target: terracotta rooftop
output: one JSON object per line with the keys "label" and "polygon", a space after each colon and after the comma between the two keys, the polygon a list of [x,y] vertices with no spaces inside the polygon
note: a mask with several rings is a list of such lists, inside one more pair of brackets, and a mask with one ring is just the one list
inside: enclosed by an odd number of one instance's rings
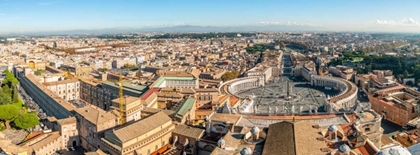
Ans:
{"label": "terracotta rooftop", "polygon": [[281,155],[324,155],[327,153],[320,150],[326,147],[324,141],[316,140],[320,135],[318,130],[312,127],[313,124],[307,121],[292,122],[282,121],[284,122],[275,123],[270,125],[268,131],[262,155],[274,155],[272,154]]}
{"label": "terracotta rooftop", "polygon": [[118,129],[113,130],[110,132],[113,132],[118,139],[122,142],[126,142],[133,139],[137,138],[142,135],[161,126],[166,123],[172,121],[172,119],[167,115],[163,112],[159,112],[155,114],[144,119],[134,123],[127,126],[124,126]]}
{"label": "terracotta rooftop", "polygon": [[203,129],[192,127],[181,124],[176,124],[175,128],[173,132],[175,134],[176,134],[191,138],[200,139],[204,134],[205,130]]}
{"label": "terracotta rooftop", "polygon": [[159,92],[160,90],[160,88],[153,88],[151,89],[150,89],[141,96],[140,97],[141,100],[145,100],[151,95],[156,92]]}
{"label": "terracotta rooftop", "polygon": [[57,120],[57,123],[61,125],[74,124],[78,123],[77,122],[76,118],[74,117],[68,117],[70,118],[66,118]]}
{"label": "terracotta rooftop", "polygon": [[77,109],[74,111],[80,115],[93,124],[96,125],[112,120],[116,120],[118,118],[116,114],[111,111],[109,112],[103,110],[95,106],[91,105],[92,106],[86,106],[82,108]]}

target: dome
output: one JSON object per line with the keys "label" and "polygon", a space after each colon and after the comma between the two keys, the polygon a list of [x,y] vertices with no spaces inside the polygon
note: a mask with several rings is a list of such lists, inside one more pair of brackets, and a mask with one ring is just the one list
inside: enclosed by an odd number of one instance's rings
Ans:
{"label": "dome", "polygon": [[260,129],[257,127],[255,126],[251,128],[250,132],[252,133],[256,133],[260,132]]}
{"label": "dome", "polygon": [[345,153],[349,153],[351,150],[349,146],[345,144],[344,144],[340,146],[338,150],[340,151],[338,152]]}
{"label": "dome", "polygon": [[248,147],[244,147],[246,148],[243,148],[240,152],[241,155],[252,155],[253,153],[253,151]]}
{"label": "dome", "polygon": [[338,130],[336,126],[334,125],[332,125],[328,127],[328,131],[333,131],[334,132]]}
{"label": "dome", "polygon": [[221,138],[217,141],[217,145],[220,146],[225,145],[225,140],[222,138]]}

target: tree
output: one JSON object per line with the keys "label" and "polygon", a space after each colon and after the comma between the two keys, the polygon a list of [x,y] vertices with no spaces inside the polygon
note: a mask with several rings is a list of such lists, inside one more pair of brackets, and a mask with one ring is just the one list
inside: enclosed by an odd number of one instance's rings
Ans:
{"label": "tree", "polygon": [[26,113],[22,115],[21,115],[13,121],[16,126],[22,129],[26,129],[31,128],[39,124],[39,121],[37,115],[34,113]]}
{"label": "tree", "polygon": [[18,84],[19,81],[14,77],[14,73],[13,75],[10,71],[6,70],[4,70],[3,72],[6,76],[6,78],[2,81],[2,85],[6,85],[5,84],[9,85],[10,88],[13,84],[14,85]]}
{"label": "tree", "polygon": [[133,64],[127,64],[129,63],[125,64],[120,68],[123,69],[136,70],[138,70],[138,66],[137,66]]}
{"label": "tree", "polygon": [[409,77],[409,74],[407,70],[406,69],[403,73],[403,77],[405,78]]}
{"label": "tree", "polygon": [[10,96],[9,96],[2,92],[0,92],[0,105],[9,104],[12,102]]}
{"label": "tree", "polygon": [[4,123],[7,129],[10,129],[10,121],[16,117],[19,113],[19,108],[13,105],[9,104],[7,105],[0,105],[0,120],[4,121]]}
{"label": "tree", "polygon": [[221,79],[224,81],[228,81],[236,78],[240,75],[239,71],[230,71],[232,72],[227,72],[223,75],[222,75]]}
{"label": "tree", "polygon": [[3,93],[9,96],[11,96],[11,91],[8,85],[7,84],[2,87]]}
{"label": "tree", "polygon": [[38,70],[33,73],[36,75],[41,75],[42,73],[42,72]]}
{"label": "tree", "polygon": [[14,86],[13,90],[13,94],[12,99],[13,97],[13,103],[18,103],[19,102],[19,98],[18,91],[16,86]]}
{"label": "tree", "polygon": [[105,72],[109,70],[106,68],[98,68],[99,73],[100,72]]}

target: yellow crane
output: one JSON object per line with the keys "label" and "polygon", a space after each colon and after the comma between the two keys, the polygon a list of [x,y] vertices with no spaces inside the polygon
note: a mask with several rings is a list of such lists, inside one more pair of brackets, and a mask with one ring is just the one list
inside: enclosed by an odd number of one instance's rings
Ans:
{"label": "yellow crane", "polygon": [[121,125],[125,123],[124,108],[125,104],[124,106],[123,91],[122,78],[122,74],[120,74],[119,77],[119,105],[120,103],[119,107],[120,105],[119,110],[119,115],[120,119],[119,117],[120,121],[119,119],[120,126]]}

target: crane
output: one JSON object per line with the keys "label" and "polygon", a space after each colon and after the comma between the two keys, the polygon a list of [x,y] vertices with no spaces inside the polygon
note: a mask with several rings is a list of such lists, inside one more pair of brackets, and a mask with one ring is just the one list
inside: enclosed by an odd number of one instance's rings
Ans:
{"label": "crane", "polygon": [[123,92],[122,79],[122,74],[120,74],[119,77],[119,115],[120,119],[119,117],[120,121],[119,119],[120,126],[121,125],[125,123],[124,108],[125,104],[124,106]]}

